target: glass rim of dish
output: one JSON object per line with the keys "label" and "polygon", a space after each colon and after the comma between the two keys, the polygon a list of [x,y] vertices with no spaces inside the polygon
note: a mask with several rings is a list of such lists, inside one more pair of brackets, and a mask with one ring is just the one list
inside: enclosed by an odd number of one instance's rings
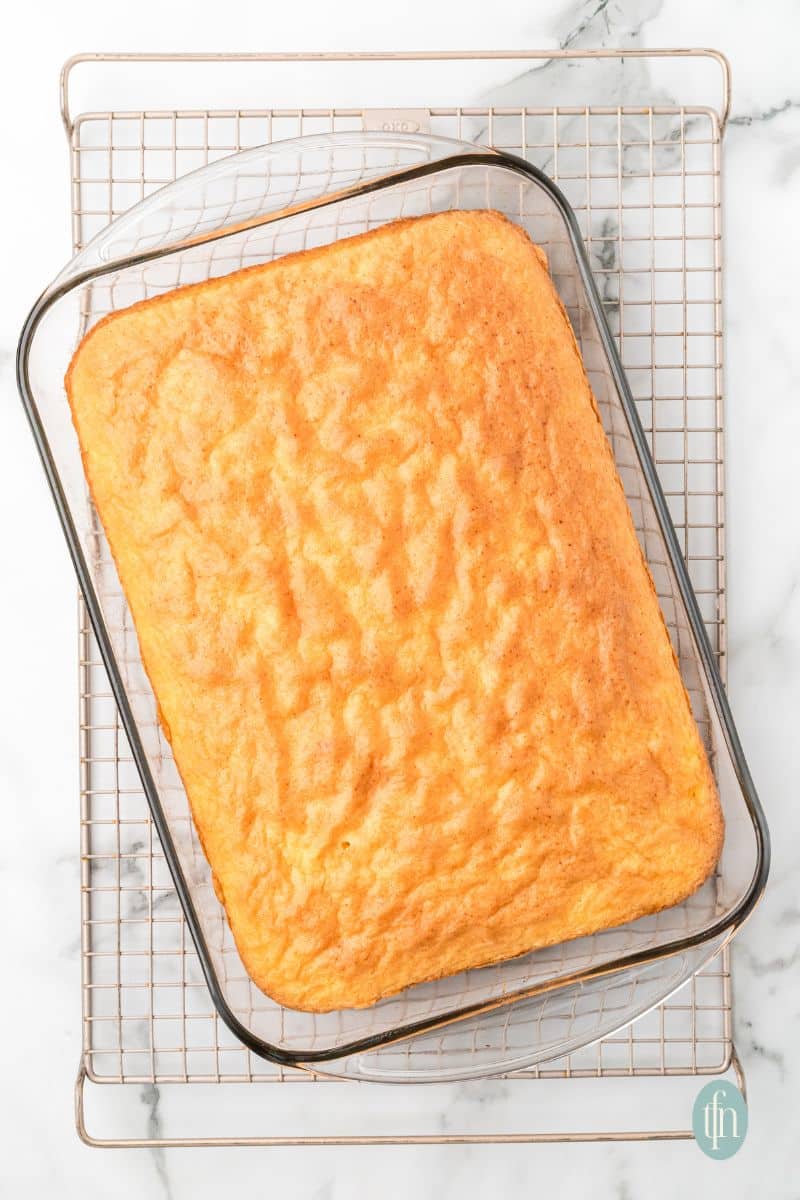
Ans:
{"label": "glass rim of dish", "polygon": [[[741,928],[763,893],[770,866],[769,828],[743,753],[721,678],[636,407],[592,272],[575,213],[558,186],[542,171],[520,157],[488,148],[480,149],[446,138],[377,132],[310,135],[235,153],[167,184],[117,218],[79,252],[36,301],[23,326],[17,353],[17,384],[54,499],[90,619],[155,826],[214,1006],[232,1033],[253,1053],[283,1066],[316,1068],[324,1064],[362,1054],[490,1012],[708,945],[710,958]],[[615,386],[669,558],[669,562],[739,786],[751,820],[756,848],[755,868],[747,891],[707,928],[651,948],[623,953],[620,957],[497,996],[324,1049],[296,1050],[266,1042],[241,1022],[224,996],[158,791],[149,767],[94,584],[39,412],[29,370],[30,353],[37,330],[49,310],[69,292],[119,270],[163,258],[190,247],[220,241],[237,233],[462,167],[485,166],[510,173],[545,190],[559,212],[599,335],[605,360]],[[147,212],[155,211],[190,185],[218,176],[246,157],[277,156],[330,145],[366,145],[433,144],[442,156],[385,171],[361,182],[233,224],[150,249],[103,259],[100,250],[114,232],[117,238]]]}

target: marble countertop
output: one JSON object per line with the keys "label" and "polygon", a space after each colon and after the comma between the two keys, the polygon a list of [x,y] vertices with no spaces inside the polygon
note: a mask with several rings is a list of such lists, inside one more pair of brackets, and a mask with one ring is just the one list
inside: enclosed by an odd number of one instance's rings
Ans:
{"label": "marble countertop", "polygon": [[[1,192],[6,286],[0,294],[0,363],[6,400],[0,444],[0,483],[7,568],[0,597],[3,674],[0,755],[6,825],[0,848],[0,887],[6,916],[4,982],[0,1004],[5,1080],[0,1101],[0,1183],[14,1196],[201,1198],[225,1191],[295,1197],[452,1196],[555,1194],[603,1196],[659,1198],[691,1186],[691,1195],[799,1197],[794,1104],[800,1090],[800,816],[794,786],[800,772],[796,726],[800,708],[800,561],[795,475],[800,465],[800,363],[795,332],[800,245],[794,228],[800,195],[800,97],[794,48],[800,13],[790,0],[735,5],[718,0],[593,0],[524,6],[505,1],[434,6],[415,0],[396,10],[358,0],[332,5],[315,0],[279,12],[229,0],[223,25],[217,5],[141,1],[123,25],[115,7],[88,0],[76,6],[19,6],[0,81],[5,177]],[[743,1150],[726,1164],[709,1161],[690,1143],[282,1150],[92,1150],[80,1144],[73,1129],[72,1090],[81,1040],[77,821],[75,583],[61,533],[14,389],[13,358],[19,326],[36,294],[68,257],[70,243],[67,153],[58,117],[57,76],[64,58],[83,50],[394,49],[675,46],[715,46],[729,55],[734,71],[733,107],[724,149],[729,690],[740,733],[773,833],[773,869],[766,897],[733,947],[735,1041],[747,1074],[751,1128]],[[589,1101],[611,1110],[625,1099],[626,1079],[589,1081]],[[159,1099],[151,1088],[140,1095],[152,1131],[159,1131]]]}

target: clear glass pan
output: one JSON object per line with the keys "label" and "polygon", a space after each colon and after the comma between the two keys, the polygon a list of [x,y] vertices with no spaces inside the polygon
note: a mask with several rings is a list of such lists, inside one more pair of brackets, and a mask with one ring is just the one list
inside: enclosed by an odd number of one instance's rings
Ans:
{"label": "clear glass pan", "polygon": [[[18,374],[20,388],[157,830],[216,1006],[234,1035],[263,1057],[332,1074],[409,1081],[488,1075],[554,1058],[616,1030],[668,996],[722,947],[749,914],[765,886],[769,856],[767,831],[640,424],[594,284],[574,217],[562,195],[547,178],[524,161],[432,137],[344,133],[298,139],[233,155],[165,187],[113,223],[69,264],[33,308],[20,340]],[[156,716],[156,702],[141,663],[133,624],[86,483],[62,381],[72,354],[83,334],[104,315],[165,291],[366,231],[397,219],[446,209],[497,209],[525,229],[547,254],[552,275],[572,322],[696,717],[716,775],[726,822],[725,845],[716,875],[686,902],[648,918],[499,964],[412,988],[367,1009],[314,1015],[282,1008],[254,987],[241,964],[194,829],[182,784]]]}

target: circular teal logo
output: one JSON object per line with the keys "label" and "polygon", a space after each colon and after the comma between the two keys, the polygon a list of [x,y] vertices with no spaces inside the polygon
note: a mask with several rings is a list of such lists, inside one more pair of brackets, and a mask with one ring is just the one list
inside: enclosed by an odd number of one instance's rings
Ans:
{"label": "circular teal logo", "polygon": [[710,1158],[721,1160],[729,1158],[741,1148],[747,1133],[748,1117],[746,1101],[737,1087],[728,1081],[714,1081],[707,1084],[700,1090],[693,1107],[692,1125],[695,1139],[701,1150]]}

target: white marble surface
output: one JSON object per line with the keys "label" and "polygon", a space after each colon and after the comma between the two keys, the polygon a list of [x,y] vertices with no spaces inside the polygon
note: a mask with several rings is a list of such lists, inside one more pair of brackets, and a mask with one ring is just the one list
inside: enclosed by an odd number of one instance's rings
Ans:
{"label": "white marble surface", "polygon": [[[721,0],[590,0],[586,3],[432,5],[415,0],[391,11],[381,4],[308,2],[276,12],[269,5],[141,2],[127,11],[92,0],[74,5],[17,5],[0,75],[3,169],[4,288],[0,290],[0,361],[4,401],[0,461],[5,562],[0,600],[3,675],[0,690],[0,774],[6,824],[0,847],[0,889],[5,930],[0,1015],[4,1074],[0,1118],[0,1190],[13,1196],[202,1197],[226,1193],[331,1198],[358,1196],[529,1194],[672,1197],[678,1190],[693,1195],[799,1197],[795,1104],[800,1090],[800,891],[797,718],[800,713],[800,549],[796,479],[800,462],[800,364],[795,333],[800,246],[795,231],[800,193],[800,98],[795,51],[800,13],[793,2],[732,3]],[[92,49],[234,49],[550,47],[558,45],[715,45],[730,55],[734,70],[734,106],[725,149],[730,691],[737,721],[773,833],[773,871],[766,898],[734,947],[736,1040],[747,1071],[751,1108],[750,1137],[738,1157],[722,1165],[705,1160],[692,1144],[276,1151],[96,1151],[80,1145],[72,1129],[72,1085],[80,1049],[74,576],[13,387],[12,361],[18,328],[33,298],[66,257],[69,246],[67,154],[57,115],[56,73],[69,53]],[[602,1080],[587,1100],[610,1112],[625,1101],[627,1082]],[[164,1116],[150,1091],[141,1098],[152,1130]],[[453,1094],[443,1124],[475,1102]]]}

